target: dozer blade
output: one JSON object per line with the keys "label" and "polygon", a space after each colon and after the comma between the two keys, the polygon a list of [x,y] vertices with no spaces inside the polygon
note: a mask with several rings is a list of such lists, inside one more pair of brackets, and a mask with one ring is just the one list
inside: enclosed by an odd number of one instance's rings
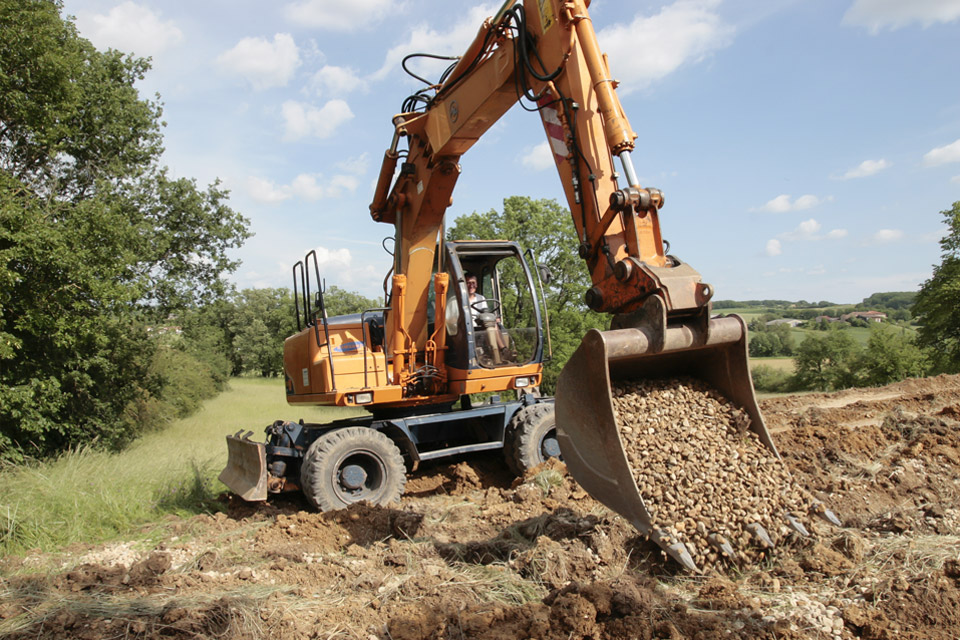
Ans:
{"label": "dozer blade", "polygon": [[614,412],[611,393],[612,383],[626,379],[692,377],[707,383],[750,416],[750,429],[759,436],[759,440],[779,458],[774,444],[766,428],[757,403],[747,361],[746,328],[742,319],[737,316],[709,319],[709,325],[699,328],[693,323],[667,327],[665,322],[645,322],[642,317],[635,327],[614,329],[603,332],[591,329],[561,372],[556,388],[556,412],[559,444],[563,458],[571,474],[589,494],[633,524],[638,530],[658,543],[664,551],[687,568],[694,568],[682,544],[663,544],[663,531],[656,529],[638,488],[624,449]]}
{"label": "dozer blade", "polygon": [[225,469],[220,473],[219,478],[231,491],[246,501],[262,501],[267,499],[266,444],[254,442],[248,439],[252,432],[248,432],[242,438],[239,431],[236,435],[226,437],[228,449],[228,460]]}

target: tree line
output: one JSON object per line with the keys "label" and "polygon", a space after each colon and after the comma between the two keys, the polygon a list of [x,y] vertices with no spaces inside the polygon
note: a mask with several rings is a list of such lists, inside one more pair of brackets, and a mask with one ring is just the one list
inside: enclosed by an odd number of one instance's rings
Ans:
{"label": "tree line", "polygon": [[113,51],[99,52],[60,16],[61,3],[45,0],[0,0],[0,460],[43,455],[93,441],[107,447],[120,447],[148,427],[142,418],[162,406],[175,413],[189,398],[170,400],[179,386],[193,396],[209,386],[194,380],[172,380],[170,371],[191,371],[190,355],[164,351],[145,329],[178,310],[211,302],[226,292],[225,276],[237,266],[226,254],[248,236],[247,221],[227,204],[227,193],[216,183],[202,187],[192,180],[172,177],[162,161],[162,108],[159,102],[141,98],[133,85],[149,70],[149,61]]}
{"label": "tree line", "polygon": [[[872,330],[865,346],[860,346],[840,323],[816,323],[821,335],[807,335],[799,345],[794,346],[789,326],[785,324],[767,325],[763,315],[750,325],[754,332],[750,347],[752,356],[782,355],[794,357],[795,370],[792,374],[762,365],[753,370],[756,388],[769,391],[830,390],[861,386],[877,386],[916,376],[960,372],[960,268],[960,200],[941,213],[948,231],[941,240],[941,263],[934,266],[933,276],[922,285],[919,292],[895,292],[874,294],[863,301],[861,308],[885,309],[896,323],[861,323]],[[905,326],[911,318],[918,325],[915,333]]]}

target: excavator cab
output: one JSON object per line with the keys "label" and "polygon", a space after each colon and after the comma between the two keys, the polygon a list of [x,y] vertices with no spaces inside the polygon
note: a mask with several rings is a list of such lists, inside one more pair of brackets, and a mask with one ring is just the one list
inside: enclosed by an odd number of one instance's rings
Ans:
{"label": "excavator cab", "polygon": [[537,365],[543,360],[544,343],[542,315],[532,274],[517,243],[501,241],[461,241],[447,243],[447,270],[450,282],[444,307],[448,348],[447,365],[455,370],[472,371],[477,375],[510,367]]}

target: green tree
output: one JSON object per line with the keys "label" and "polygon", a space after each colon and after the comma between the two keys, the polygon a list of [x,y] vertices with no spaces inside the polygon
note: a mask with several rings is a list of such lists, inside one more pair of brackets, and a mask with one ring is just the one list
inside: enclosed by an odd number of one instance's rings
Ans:
{"label": "green tree", "polygon": [[[493,210],[461,216],[448,230],[447,238],[451,240],[476,239],[506,239],[516,241],[524,250],[531,249],[538,263],[545,265],[552,274],[551,282],[544,285],[552,338],[553,360],[545,367],[543,389],[551,393],[561,368],[579,345],[585,333],[592,328],[606,328],[609,324],[609,317],[589,310],[583,301],[584,294],[591,285],[589,274],[577,251],[577,237],[569,211],[553,200],[538,200],[520,196],[505,198],[502,212]],[[519,313],[508,304],[504,304],[504,313]]]}
{"label": "green tree", "polygon": [[226,298],[220,298],[211,303],[188,308],[179,312],[176,317],[182,331],[182,340],[177,346],[205,364],[211,372],[219,389],[223,388],[231,375],[239,375],[242,371],[242,361],[233,346],[234,334],[231,325],[234,314],[234,303]]}
{"label": "green tree", "polygon": [[857,381],[856,364],[858,353],[858,346],[846,331],[830,330],[823,336],[808,335],[796,349],[794,385],[799,388],[825,390],[855,386]]}
{"label": "green tree", "polygon": [[61,3],[50,0],[0,0],[0,458],[47,454],[90,441],[116,447],[132,439],[143,426],[133,417],[146,399],[162,394],[163,376],[157,376],[158,341],[147,335],[146,326],[166,323],[171,310],[213,299],[224,291],[224,274],[236,267],[226,254],[247,236],[245,220],[226,205],[226,193],[215,184],[202,190],[189,179],[172,179],[159,161],[162,149],[160,104],[140,98],[133,84],[150,68],[148,62],[113,51],[100,53],[60,16]]}
{"label": "green tree", "polygon": [[942,259],[940,264],[935,266],[932,277],[923,284],[912,309],[913,316],[920,316],[919,343],[930,349],[937,370],[953,373],[960,372],[960,315],[957,311],[960,307],[960,200],[953,203],[952,208],[941,212],[948,228],[947,234],[940,241]]}
{"label": "green tree", "polygon": [[790,356],[793,352],[793,339],[791,326],[786,323],[768,325],[758,319],[750,323],[749,353],[751,357],[763,357]]}
{"label": "green tree", "polygon": [[883,323],[873,323],[870,336],[859,363],[866,384],[876,386],[884,385],[902,380],[908,377],[918,377],[923,375],[928,365],[926,354],[916,344],[914,339],[905,329],[893,327]]}
{"label": "green tree", "polygon": [[909,309],[915,302],[917,296],[917,292],[882,292],[872,294],[863,300],[856,308],[864,310],[884,310],[889,311]]}
{"label": "green tree", "polygon": [[370,309],[379,308],[383,306],[382,302],[374,299],[368,298],[356,292],[343,289],[333,285],[328,288],[325,294],[324,298],[327,314],[329,316],[345,315],[357,313]]}
{"label": "green tree", "polygon": [[242,370],[255,373],[265,377],[279,375],[283,370],[283,346],[285,338],[297,332],[292,296],[288,288],[244,289],[234,299],[234,308],[230,326],[233,336],[233,348],[241,363]]}

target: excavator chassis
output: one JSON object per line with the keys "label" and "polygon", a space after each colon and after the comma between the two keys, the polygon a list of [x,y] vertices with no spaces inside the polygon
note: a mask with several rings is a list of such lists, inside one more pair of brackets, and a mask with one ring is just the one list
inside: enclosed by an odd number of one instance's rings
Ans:
{"label": "excavator chassis", "polygon": [[657,378],[694,377],[711,386],[749,415],[751,428],[763,444],[779,458],[758,406],[748,366],[746,328],[743,320],[735,315],[710,319],[706,322],[693,322],[667,326],[657,303],[641,315],[638,326],[605,331],[591,330],[563,369],[557,383],[556,402],[558,438],[563,458],[571,474],[589,494],[633,524],[642,533],[647,535],[669,555],[689,570],[698,570],[689,552],[682,543],[669,541],[666,532],[655,528],[628,461],[615,416],[611,393],[612,385],[619,380]]}

